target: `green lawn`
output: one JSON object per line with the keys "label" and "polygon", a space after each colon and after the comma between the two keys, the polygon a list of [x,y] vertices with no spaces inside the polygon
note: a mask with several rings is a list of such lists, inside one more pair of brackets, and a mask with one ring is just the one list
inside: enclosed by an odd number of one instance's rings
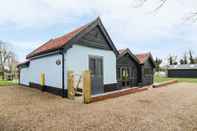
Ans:
{"label": "green lawn", "polygon": [[16,85],[17,84],[17,80],[10,81],[4,80],[0,80],[0,86],[5,86]]}
{"label": "green lawn", "polygon": [[177,82],[186,82],[193,83],[197,83],[197,78],[169,78],[165,77],[155,76],[154,81],[155,83],[159,83],[171,80],[175,80],[175,79],[179,81]]}

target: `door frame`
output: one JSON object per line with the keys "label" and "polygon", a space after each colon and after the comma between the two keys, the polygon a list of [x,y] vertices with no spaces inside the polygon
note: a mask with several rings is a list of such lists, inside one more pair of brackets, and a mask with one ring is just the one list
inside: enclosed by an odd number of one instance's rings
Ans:
{"label": "door frame", "polygon": [[[90,70],[90,60],[91,58],[96,59],[101,59],[102,61],[102,70],[101,74],[102,78],[102,82],[100,84],[102,85],[103,91],[104,89],[104,67],[103,69],[104,65],[104,61],[103,56],[93,55],[88,55],[88,66],[89,72]],[[92,79],[92,74],[91,77],[91,83],[93,82]],[[97,64],[97,63],[96,62],[96,64]],[[91,73],[92,72],[90,72],[90,73]],[[92,84],[92,85],[93,85],[94,84]],[[93,88],[93,87],[92,86],[92,88]]]}

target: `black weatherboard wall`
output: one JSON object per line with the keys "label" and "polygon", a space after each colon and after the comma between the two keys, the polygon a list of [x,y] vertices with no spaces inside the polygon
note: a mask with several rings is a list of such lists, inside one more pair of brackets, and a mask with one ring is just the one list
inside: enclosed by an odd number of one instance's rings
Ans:
{"label": "black weatherboard wall", "polygon": [[119,88],[131,87],[138,86],[138,84],[141,80],[141,70],[138,58],[127,48],[128,49],[123,49],[119,50],[119,54],[120,53],[117,59],[117,80],[119,84]]}
{"label": "black weatherboard wall", "polygon": [[142,70],[142,85],[149,85],[153,84],[154,74],[154,68],[153,64],[149,58],[147,61],[146,59],[146,61],[142,66],[141,64],[142,68],[141,67]]}
{"label": "black weatherboard wall", "polygon": [[85,46],[96,48],[108,50],[112,50],[111,49],[105,38],[103,33],[101,31],[100,27],[96,26],[98,27],[96,27],[93,29],[83,37],[79,40],[78,44]]}
{"label": "black weatherboard wall", "polygon": [[[138,84],[138,66],[139,66],[134,60],[133,61],[127,53],[125,56],[120,59],[117,60],[117,79],[120,84],[121,87],[128,86],[132,87],[133,86],[137,86]],[[124,80],[123,75],[123,71],[126,70],[128,71],[128,80]]]}
{"label": "black weatherboard wall", "polygon": [[188,78],[197,78],[197,69],[169,69],[168,72],[168,77],[173,77]]}

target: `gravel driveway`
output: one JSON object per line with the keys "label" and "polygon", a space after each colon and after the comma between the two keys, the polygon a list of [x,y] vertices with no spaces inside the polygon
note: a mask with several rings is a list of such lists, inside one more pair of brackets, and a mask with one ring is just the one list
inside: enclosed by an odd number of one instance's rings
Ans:
{"label": "gravel driveway", "polygon": [[59,131],[63,130],[82,131],[92,130],[115,131],[165,131],[197,131],[197,84],[183,83],[178,83],[166,87],[154,89],[138,93],[99,102],[86,105],[82,104],[47,93],[43,93],[38,90],[24,87],[4,87],[0,88],[0,131],[4,130],[9,131],[22,130],[26,131],[31,130],[53,131],[57,130]]}

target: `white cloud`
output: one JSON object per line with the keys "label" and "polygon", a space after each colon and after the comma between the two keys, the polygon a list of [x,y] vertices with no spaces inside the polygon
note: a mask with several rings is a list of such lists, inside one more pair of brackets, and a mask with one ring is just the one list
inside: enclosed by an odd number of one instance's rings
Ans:
{"label": "white cloud", "polygon": [[16,56],[19,61],[21,61],[21,62],[26,60],[25,58],[27,54],[28,54],[33,51],[33,50],[39,46],[44,42],[42,41],[43,42],[39,41],[29,42],[30,41],[24,42],[26,41],[21,42],[15,41],[10,41],[11,44],[12,42],[11,49],[12,50],[17,53]]}
{"label": "white cloud", "polygon": [[[183,23],[183,18],[191,12],[195,10],[195,6],[197,3],[197,1],[193,0],[169,0],[163,8],[156,12],[152,12],[158,5],[158,0],[150,0],[143,6],[139,8],[134,8],[135,2],[139,0],[125,0],[123,1],[105,0],[47,0],[7,0],[5,1],[1,1],[0,9],[4,11],[0,13],[0,27],[10,24],[15,26],[17,28],[28,28],[26,29],[45,27],[49,27],[55,24],[69,24],[75,21],[80,20],[81,17],[85,16],[89,16],[94,19],[96,16],[100,15],[102,19],[104,24],[118,48],[129,47],[137,52],[146,50],[151,51],[156,55],[163,57],[171,52],[174,52],[178,50],[183,50],[182,47],[187,48],[196,47],[195,43],[197,42],[196,34],[197,30],[196,24],[187,24]],[[183,46],[175,48],[173,45],[171,49],[166,50],[166,52],[162,52],[160,48],[157,48],[165,39],[170,40],[173,42],[178,42]],[[147,45],[147,42],[154,41],[161,41],[157,43]],[[28,45],[24,44],[19,44],[23,47],[27,47],[36,44],[32,44]],[[166,47],[161,45],[162,49]],[[166,46],[171,46],[169,43]]]}

